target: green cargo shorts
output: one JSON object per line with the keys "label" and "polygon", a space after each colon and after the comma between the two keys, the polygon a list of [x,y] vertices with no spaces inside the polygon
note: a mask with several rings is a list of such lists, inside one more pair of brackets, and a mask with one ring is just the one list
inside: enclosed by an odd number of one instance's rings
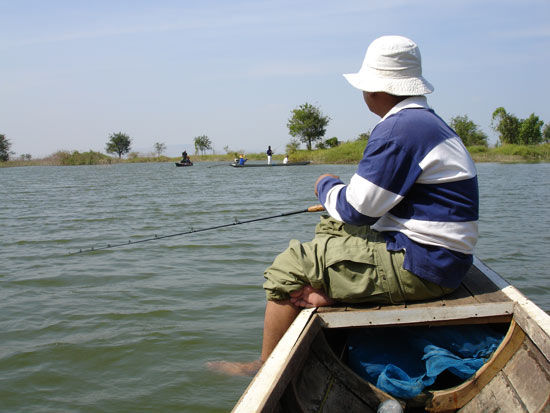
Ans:
{"label": "green cargo shorts", "polygon": [[333,299],[347,303],[365,303],[396,304],[439,297],[454,291],[423,279],[403,268],[404,251],[388,251],[382,234],[365,226],[360,227],[346,224],[323,215],[320,222],[316,227],[315,236],[312,241],[301,243],[296,240],[291,240],[287,249],[276,258],[271,266],[263,273],[266,280],[263,286],[266,292],[267,299],[276,301],[288,299],[291,292],[298,290],[309,284],[314,288],[323,290]]}

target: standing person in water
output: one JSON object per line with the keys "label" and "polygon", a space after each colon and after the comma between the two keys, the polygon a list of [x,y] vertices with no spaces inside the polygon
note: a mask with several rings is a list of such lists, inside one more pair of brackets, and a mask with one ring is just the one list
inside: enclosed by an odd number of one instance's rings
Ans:
{"label": "standing person in water", "polygon": [[321,175],[314,184],[314,192],[329,215],[322,215],[314,240],[303,243],[291,239],[288,249],[278,256],[264,274],[267,300],[261,356],[259,360],[244,363],[216,362],[211,367],[230,374],[253,374],[268,357],[302,308],[325,306],[337,303],[366,303],[395,304],[440,297],[457,289],[473,261],[473,250],[478,238],[478,185],[475,165],[459,137],[428,105],[425,95],[433,92],[433,87],[422,75],[420,50],[412,40],[399,36],[383,36],[371,42],[359,73],[344,75],[350,84],[361,91],[369,110],[382,118],[373,130],[357,170],[348,184],[331,174]]}
{"label": "standing person in water", "polygon": [[271,165],[273,150],[272,152],[271,146],[268,146],[268,148],[266,152],[267,153],[268,165]]}

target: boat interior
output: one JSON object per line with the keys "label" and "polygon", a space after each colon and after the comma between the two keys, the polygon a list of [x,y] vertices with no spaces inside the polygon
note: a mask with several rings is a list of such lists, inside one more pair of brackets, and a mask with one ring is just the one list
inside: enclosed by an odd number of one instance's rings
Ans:
{"label": "boat interior", "polygon": [[[262,411],[299,412],[376,412],[381,402],[391,398],[397,400],[405,412],[438,411],[460,411],[464,412],[503,411],[523,412],[550,411],[550,344],[547,331],[534,322],[532,315],[505,293],[476,267],[472,267],[461,287],[452,294],[441,299],[395,306],[341,306],[320,308],[314,313],[297,340],[276,383],[263,403]],[[434,383],[412,399],[400,399],[384,392],[352,371],[348,365],[348,336],[352,330],[402,326],[443,326],[468,324],[484,325],[502,333],[504,338],[487,362],[470,378],[462,380],[449,373],[442,373]]]}

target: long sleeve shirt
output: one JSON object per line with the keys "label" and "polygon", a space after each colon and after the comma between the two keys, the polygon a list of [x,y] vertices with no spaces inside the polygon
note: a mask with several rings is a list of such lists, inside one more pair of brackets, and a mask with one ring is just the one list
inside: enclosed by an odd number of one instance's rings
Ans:
{"label": "long sleeve shirt", "polygon": [[356,172],[347,185],[339,179],[328,177],[321,180],[317,186],[319,200],[333,218],[355,225],[369,225],[384,235],[388,251],[405,251],[404,268],[423,278],[440,285],[453,288],[458,286],[473,261],[473,250],[478,238],[479,197],[476,167],[461,140],[449,126],[430,109],[424,96],[418,96],[403,100],[391,109],[374,128]]}

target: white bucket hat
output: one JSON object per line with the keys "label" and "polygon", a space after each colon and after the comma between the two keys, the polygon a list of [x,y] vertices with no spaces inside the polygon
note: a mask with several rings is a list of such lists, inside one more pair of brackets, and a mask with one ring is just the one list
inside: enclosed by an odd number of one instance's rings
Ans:
{"label": "white bucket hat", "polygon": [[422,75],[421,57],[419,47],[411,40],[401,36],[382,36],[371,43],[367,51],[361,68],[358,73],[344,75],[350,84],[358,89],[369,92],[384,92],[398,96],[413,96],[427,94],[433,92],[434,88]]}

